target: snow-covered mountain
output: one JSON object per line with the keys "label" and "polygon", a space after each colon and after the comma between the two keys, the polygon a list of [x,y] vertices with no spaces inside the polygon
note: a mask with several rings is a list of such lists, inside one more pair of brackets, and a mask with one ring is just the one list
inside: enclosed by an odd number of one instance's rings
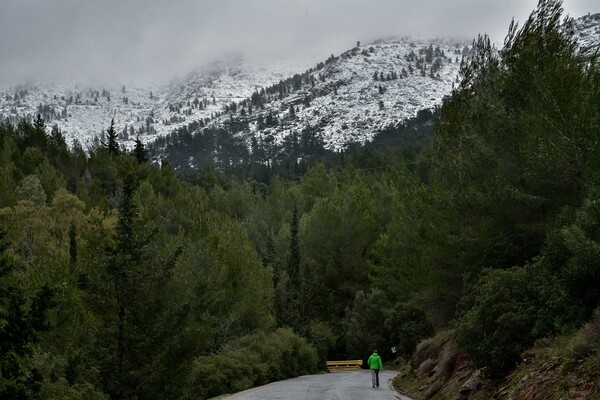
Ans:
{"label": "snow-covered mountain", "polygon": [[110,124],[110,120],[114,118],[120,131],[127,128],[127,134],[130,134],[130,127],[134,127],[133,140],[136,133],[145,131],[148,126],[146,122],[156,109],[160,109],[164,96],[164,89],[159,87],[131,87],[126,85],[116,86],[104,85],[96,87],[65,83],[39,85],[21,85],[14,87],[0,88],[0,118],[15,123],[22,119],[30,120],[40,113],[48,126],[59,125],[69,144],[76,139],[84,145],[88,144],[94,135],[99,136]]}
{"label": "snow-covered mountain", "polygon": [[[408,38],[382,40],[368,45],[357,46],[294,78],[288,79],[260,93],[262,99],[248,99],[215,120],[210,124],[226,126],[233,119],[248,124],[248,129],[236,130],[238,136],[246,139],[249,144],[253,140],[264,143],[280,144],[292,140],[308,127],[329,149],[342,149],[350,143],[363,143],[372,139],[376,133],[387,127],[395,126],[415,116],[420,110],[431,109],[440,104],[443,97],[449,94],[457,81],[462,56],[470,50],[470,43],[445,40],[419,40]],[[600,50],[600,14],[593,14],[574,20],[575,36],[584,52],[588,53]]]}
{"label": "snow-covered mountain", "polygon": [[[378,129],[415,115],[418,110],[433,107],[449,92],[456,77],[465,44],[436,40],[416,40],[404,38],[357,46],[310,69],[311,61],[285,60],[253,60],[237,56],[225,58],[201,67],[180,81],[163,86],[107,85],[90,86],[64,83],[0,88],[0,118],[16,123],[22,118],[31,119],[40,113],[49,126],[57,124],[70,144],[75,138],[85,146],[105,131],[113,117],[123,144],[130,148],[138,135],[145,143],[195,121],[216,122],[230,103],[240,103],[262,90],[301,73],[307,80],[283,96],[269,94],[269,104],[261,111],[256,108],[249,134],[260,131],[263,137],[273,136],[277,142],[308,124],[318,129],[328,147],[338,148],[349,142],[362,142],[369,139]],[[283,123],[278,126],[263,127],[257,120],[261,113],[266,119],[268,113]],[[287,118],[291,104],[298,110],[294,118]],[[310,98],[310,106],[304,103]]]}
{"label": "snow-covered mountain", "polygon": [[600,50],[600,12],[595,14],[590,14],[574,20],[575,35],[583,51],[591,54],[596,51]]}
{"label": "snow-covered mountain", "polygon": [[362,143],[371,139],[380,129],[395,125],[415,116],[419,110],[430,109],[439,104],[444,95],[449,94],[456,81],[463,53],[470,48],[464,43],[441,40],[421,40],[404,38],[381,41],[366,45],[359,45],[303,73],[257,93],[252,98],[240,103],[234,110],[230,109],[213,123],[225,123],[233,118],[248,123],[248,129],[237,134],[277,144],[308,127],[316,133],[324,143],[326,148],[339,149],[350,143]]}
{"label": "snow-covered mountain", "polygon": [[[365,142],[381,129],[415,116],[418,111],[434,107],[450,92],[457,78],[461,57],[470,48],[468,43],[445,40],[430,40],[399,38],[356,46],[345,52],[315,65],[314,60],[301,59],[285,60],[250,59],[239,56],[228,57],[202,66],[184,78],[166,85],[80,85],[69,83],[0,87],[0,118],[16,123],[22,118],[31,119],[40,113],[48,125],[59,125],[69,144],[76,139],[85,146],[105,131],[113,117],[124,146],[131,147],[137,135],[146,143],[196,121],[201,125],[225,126],[235,119],[243,124],[232,130],[249,144],[253,138],[268,143],[280,143],[309,127],[328,148],[339,149],[352,142]],[[597,50],[600,42],[600,14],[585,16],[574,21],[575,32],[585,52]]]}
{"label": "snow-covered mountain", "polygon": [[40,113],[48,126],[58,125],[70,144],[76,139],[85,146],[91,143],[94,137],[98,137],[108,128],[113,117],[122,143],[130,148],[138,135],[145,142],[150,142],[158,136],[166,134],[177,128],[195,121],[209,119],[226,105],[234,101],[239,101],[251,95],[253,91],[272,84],[309,67],[309,62],[302,63],[295,60],[254,60],[235,56],[222,59],[203,66],[182,79],[167,85],[101,85],[95,86],[67,83],[36,85],[22,85],[0,88],[0,118],[17,124],[22,118],[31,120]]}

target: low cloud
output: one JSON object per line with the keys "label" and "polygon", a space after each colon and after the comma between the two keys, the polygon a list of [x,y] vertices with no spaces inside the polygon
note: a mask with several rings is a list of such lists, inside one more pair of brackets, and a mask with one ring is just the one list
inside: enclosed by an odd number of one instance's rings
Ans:
{"label": "low cloud", "polygon": [[[364,43],[380,37],[396,35],[404,36],[473,38],[479,33],[488,33],[495,42],[501,43],[512,17],[523,22],[537,4],[536,0],[261,0],[0,0],[0,83],[13,84],[31,81],[78,81],[159,82],[183,75],[221,54],[240,51],[265,56],[322,59],[332,53],[337,54],[353,46],[358,39]],[[600,11],[596,0],[567,0],[564,5],[566,13],[574,17]]]}

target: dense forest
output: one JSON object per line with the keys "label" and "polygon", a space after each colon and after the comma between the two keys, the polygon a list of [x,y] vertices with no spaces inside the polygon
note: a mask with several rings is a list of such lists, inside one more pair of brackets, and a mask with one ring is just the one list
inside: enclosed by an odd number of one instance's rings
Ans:
{"label": "dense forest", "polygon": [[141,141],[131,153],[123,150],[111,125],[99,146],[85,151],[78,145],[69,148],[58,128],[47,128],[40,116],[34,123],[0,124],[0,396],[4,399],[202,399],[321,369],[328,358],[365,358],[373,348],[379,348],[385,361],[409,356],[421,340],[448,329],[462,352],[490,377],[504,377],[520,360],[520,355],[537,340],[575,330],[591,319],[600,302],[600,113],[600,71],[596,55],[581,54],[557,0],[543,0],[521,28],[511,25],[502,51],[494,48],[487,37],[479,37],[461,69],[461,82],[438,111],[424,119],[420,133],[435,119],[435,136],[414,133],[421,141],[412,147],[392,138],[416,127],[380,133],[381,143],[298,164],[295,156],[275,161],[254,156],[251,148],[233,171],[207,166],[179,173],[167,162],[152,164]]}

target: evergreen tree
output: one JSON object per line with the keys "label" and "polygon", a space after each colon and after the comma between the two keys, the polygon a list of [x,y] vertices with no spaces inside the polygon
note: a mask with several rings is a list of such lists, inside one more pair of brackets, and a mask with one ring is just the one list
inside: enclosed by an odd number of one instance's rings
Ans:
{"label": "evergreen tree", "polygon": [[133,314],[140,294],[144,276],[143,269],[143,263],[149,261],[144,259],[144,248],[148,241],[137,228],[138,212],[133,198],[134,190],[134,178],[129,174],[125,179],[121,203],[119,207],[119,216],[114,243],[106,249],[108,260],[106,271],[111,278],[113,299],[116,306],[112,311],[113,315],[108,315],[109,322],[117,324],[111,332],[116,336],[106,351],[110,353],[105,355],[109,364],[114,366],[114,370],[107,375],[106,389],[117,399],[127,398],[133,390],[135,377],[131,375],[136,367],[129,356],[132,349],[131,332],[133,328],[130,323],[129,314]]}
{"label": "evergreen tree", "polygon": [[106,143],[102,142],[102,145],[108,149],[108,153],[115,156],[119,154],[119,145],[117,140],[118,136],[114,127],[114,118],[112,118],[110,127],[106,131],[107,136],[106,137]]}
{"label": "evergreen tree", "polygon": [[147,152],[143,143],[139,138],[140,137],[136,137],[134,151],[133,149],[133,154],[139,164],[144,163],[148,161],[148,157]]}
{"label": "evergreen tree", "polygon": [[77,260],[77,231],[76,226],[74,222],[71,222],[69,230],[69,256],[70,262],[71,264],[75,264]]}
{"label": "evergreen tree", "polygon": [[38,130],[36,131],[44,132],[45,130],[45,123],[40,114],[38,114],[34,122],[34,129]]}
{"label": "evergreen tree", "polygon": [[288,263],[288,272],[290,279],[293,284],[297,284],[299,279],[300,261],[300,256],[298,236],[299,223],[297,213],[297,207],[294,203],[290,231],[291,236],[290,241],[290,253]]}
{"label": "evergreen tree", "polygon": [[42,185],[37,175],[29,175],[24,178],[22,183],[15,191],[18,200],[25,200],[29,201],[38,206],[46,204],[47,196]]}
{"label": "evergreen tree", "polygon": [[23,147],[40,147],[41,149],[45,149],[47,144],[48,139],[45,130],[46,126],[44,121],[40,114],[38,114],[32,126],[28,124],[29,129],[23,129],[24,133],[23,138]]}
{"label": "evergreen tree", "polygon": [[32,352],[32,345],[39,341],[39,333],[49,328],[46,313],[53,306],[52,291],[46,285],[29,300],[24,289],[14,274],[16,263],[8,253],[8,244],[5,240],[5,231],[0,228],[0,398],[22,400],[39,398],[41,376],[39,371],[28,368],[24,361]]}

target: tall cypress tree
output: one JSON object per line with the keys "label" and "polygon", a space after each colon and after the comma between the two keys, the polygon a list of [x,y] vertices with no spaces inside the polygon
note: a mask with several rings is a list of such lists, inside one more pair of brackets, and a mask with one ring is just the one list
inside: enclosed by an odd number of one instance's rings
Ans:
{"label": "tall cypress tree", "polygon": [[121,378],[124,372],[125,344],[125,325],[126,309],[131,301],[131,278],[133,270],[140,261],[140,254],[135,242],[133,225],[137,210],[133,201],[133,178],[127,177],[124,184],[123,193],[123,199],[119,211],[120,216],[117,227],[116,249],[110,271],[115,276],[115,285],[118,308],[118,327],[117,352],[118,372]]}
{"label": "tall cypress tree", "polygon": [[142,247],[134,228],[136,220],[137,210],[133,201],[134,181],[131,176],[126,176],[123,187],[123,198],[119,208],[119,214],[114,245],[107,249],[108,260],[107,271],[112,280],[114,297],[116,304],[115,315],[111,318],[117,323],[116,332],[116,347],[113,354],[116,370],[112,372],[116,374],[110,379],[108,391],[117,399],[126,398],[128,383],[126,360],[127,349],[127,316],[135,300],[137,293],[138,280],[140,273],[139,268],[142,261]]}
{"label": "tall cypress tree", "polygon": [[292,284],[297,284],[299,279],[300,259],[299,245],[298,240],[298,236],[299,224],[297,214],[297,207],[294,203],[291,225],[290,255],[288,263],[288,273],[290,277]]}
{"label": "tall cypress tree", "polygon": [[69,241],[70,245],[69,247],[70,263],[73,264],[77,261],[77,233],[76,226],[74,222],[73,221],[70,225],[69,234]]}
{"label": "tall cypress tree", "polygon": [[290,326],[298,329],[298,321],[300,320],[298,300],[299,300],[299,277],[300,257],[298,239],[298,227],[297,208],[294,204],[291,226],[290,252],[287,265],[287,270],[283,269],[276,275],[275,290],[275,307],[278,321],[283,326]]}

